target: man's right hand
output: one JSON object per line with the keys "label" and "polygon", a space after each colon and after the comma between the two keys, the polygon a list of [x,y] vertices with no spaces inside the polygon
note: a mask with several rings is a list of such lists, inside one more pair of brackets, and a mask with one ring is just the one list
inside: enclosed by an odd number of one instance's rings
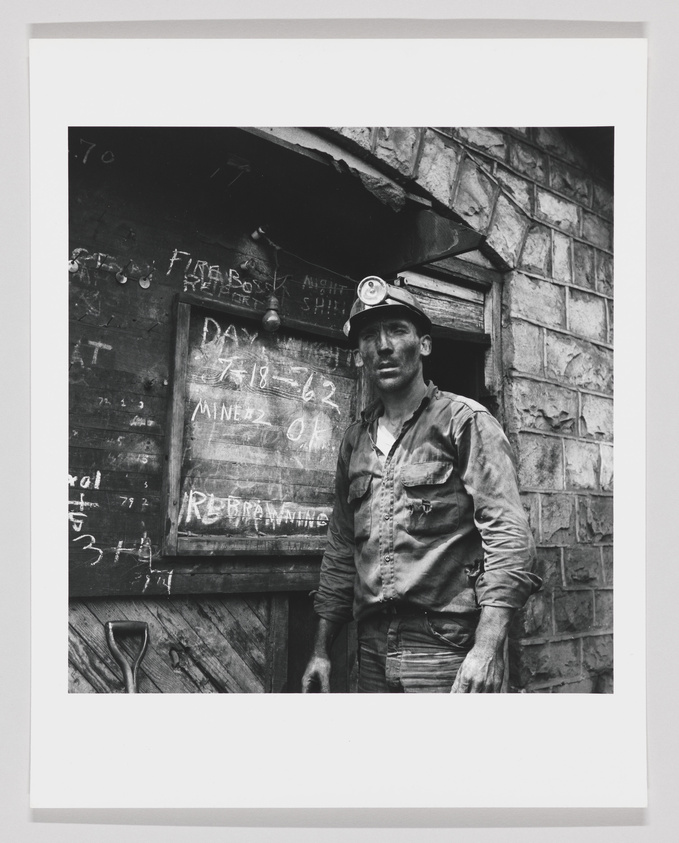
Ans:
{"label": "man's right hand", "polygon": [[330,693],[330,676],[331,664],[329,654],[333,643],[343,624],[336,621],[332,621],[319,617],[315,638],[313,652],[302,679],[302,693],[315,692]]}
{"label": "man's right hand", "polygon": [[329,657],[313,655],[308,664],[302,679],[302,693],[317,692],[330,693],[330,672],[331,666]]}

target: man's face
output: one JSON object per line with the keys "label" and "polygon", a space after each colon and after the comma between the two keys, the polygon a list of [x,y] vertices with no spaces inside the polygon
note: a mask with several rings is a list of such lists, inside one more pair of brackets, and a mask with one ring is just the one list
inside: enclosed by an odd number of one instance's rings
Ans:
{"label": "man's face", "polygon": [[405,389],[415,380],[422,377],[422,358],[431,354],[431,339],[427,334],[420,337],[414,324],[408,318],[397,316],[386,316],[380,317],[376,315],[360,328],[358,334],[358,350],[371,380],[377,389],[384,392],[395,392]]}

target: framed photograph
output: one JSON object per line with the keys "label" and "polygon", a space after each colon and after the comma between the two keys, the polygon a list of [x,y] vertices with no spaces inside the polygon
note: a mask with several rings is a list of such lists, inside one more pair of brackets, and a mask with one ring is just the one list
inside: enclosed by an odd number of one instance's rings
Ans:
{"label": "framed photograph", "polygon": [[[644,641],[637,622],[643,565],[643,462],[630,458],[645,418],[636,397],[643,386],[645,95],[645,41],[638,39],[398,40],[410,61],[393,63],[394,43],[386,40],[235,40],[224,41],[34,40],[31,47],[33,292],[34,416],[33,621],[32,803],[37,808],[608,807],[645,805]],[[500,694],[359,694],[364,622],[391,600],[452,649],[436,613],[472,626],[462,649],[469,653],[485,602],[509,611]],[[409,434],[406,416],[390,441],[365,439],[373,474],[351,463],[341,478],[348,425],[368,425],[366,409],[389,394],[351,330],[358,301],[415,310],[428,325],[418,372],[424,389],[498,432],[503,468],[485,468],[483,447],[470,456],[466,421],[430,421],[393,480],[387,465]],[[470,776],[451,789],[445,775],[422,782],[375,782],[368,762],[377,748],[385,765],[442,770],[441,756],[470,758]],[[302,694],[319,619],[343,612],[346,623],[332,645],[329,694]],[[508,496],[527,536],[526,571],[505,562],[511,542],[486,480],[495,487],[516,476]],[[347,511],[357,574],[342,579],[332,561]],[[153,776],[124,767],[136,743],[145,745]],[[162,739],[190,721],[192,737],[181,750]],[[66,752],[81,761],[69,778],[58,775],[56,760]],[[96,745],[109,759],[104,777],[90,777]],[[477,71],[473,85],[459,84],[471,62]],[[583,752],[598,762],[571,770]],[[403,677],[410,643],[398,650]],[[51,424],[41,420],[49,394]],[[413,689],[402,677],[391,690]],[[368,569],[378,553],[378,579]]]}

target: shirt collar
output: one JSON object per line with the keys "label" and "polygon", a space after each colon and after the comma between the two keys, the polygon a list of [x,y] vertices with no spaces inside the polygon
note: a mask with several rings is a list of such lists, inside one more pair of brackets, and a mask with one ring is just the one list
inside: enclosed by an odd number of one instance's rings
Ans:
{"label": "shirt collar", "polygon": [[[374,422],[384,413],[384,406],[381,399],[377,399],[367,406],[361,413],[362,422],[364,426],[368,426]],[[427,404],[438,394],[439,390],[430,380],[427,384],[427,389],[420,404],[410,418],[412,418],[420,413]]]}

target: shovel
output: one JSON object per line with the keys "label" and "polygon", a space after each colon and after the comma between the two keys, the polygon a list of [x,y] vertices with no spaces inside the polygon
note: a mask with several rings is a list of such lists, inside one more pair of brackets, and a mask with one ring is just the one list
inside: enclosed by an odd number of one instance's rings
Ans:
{"label": "shovel", "polygon": [[[114,658],[122,670],[126,693],[137,693],[137,670],[143,658],[149,643],[149,637],[148,626],[146,622],[132,621],[109,621],[104,624],[109,648]],[[116,634],[122,636],[141,635],[142,639],[140,648],[136,656],[129,660],[126,654],[121,650],[116,639]]]}

